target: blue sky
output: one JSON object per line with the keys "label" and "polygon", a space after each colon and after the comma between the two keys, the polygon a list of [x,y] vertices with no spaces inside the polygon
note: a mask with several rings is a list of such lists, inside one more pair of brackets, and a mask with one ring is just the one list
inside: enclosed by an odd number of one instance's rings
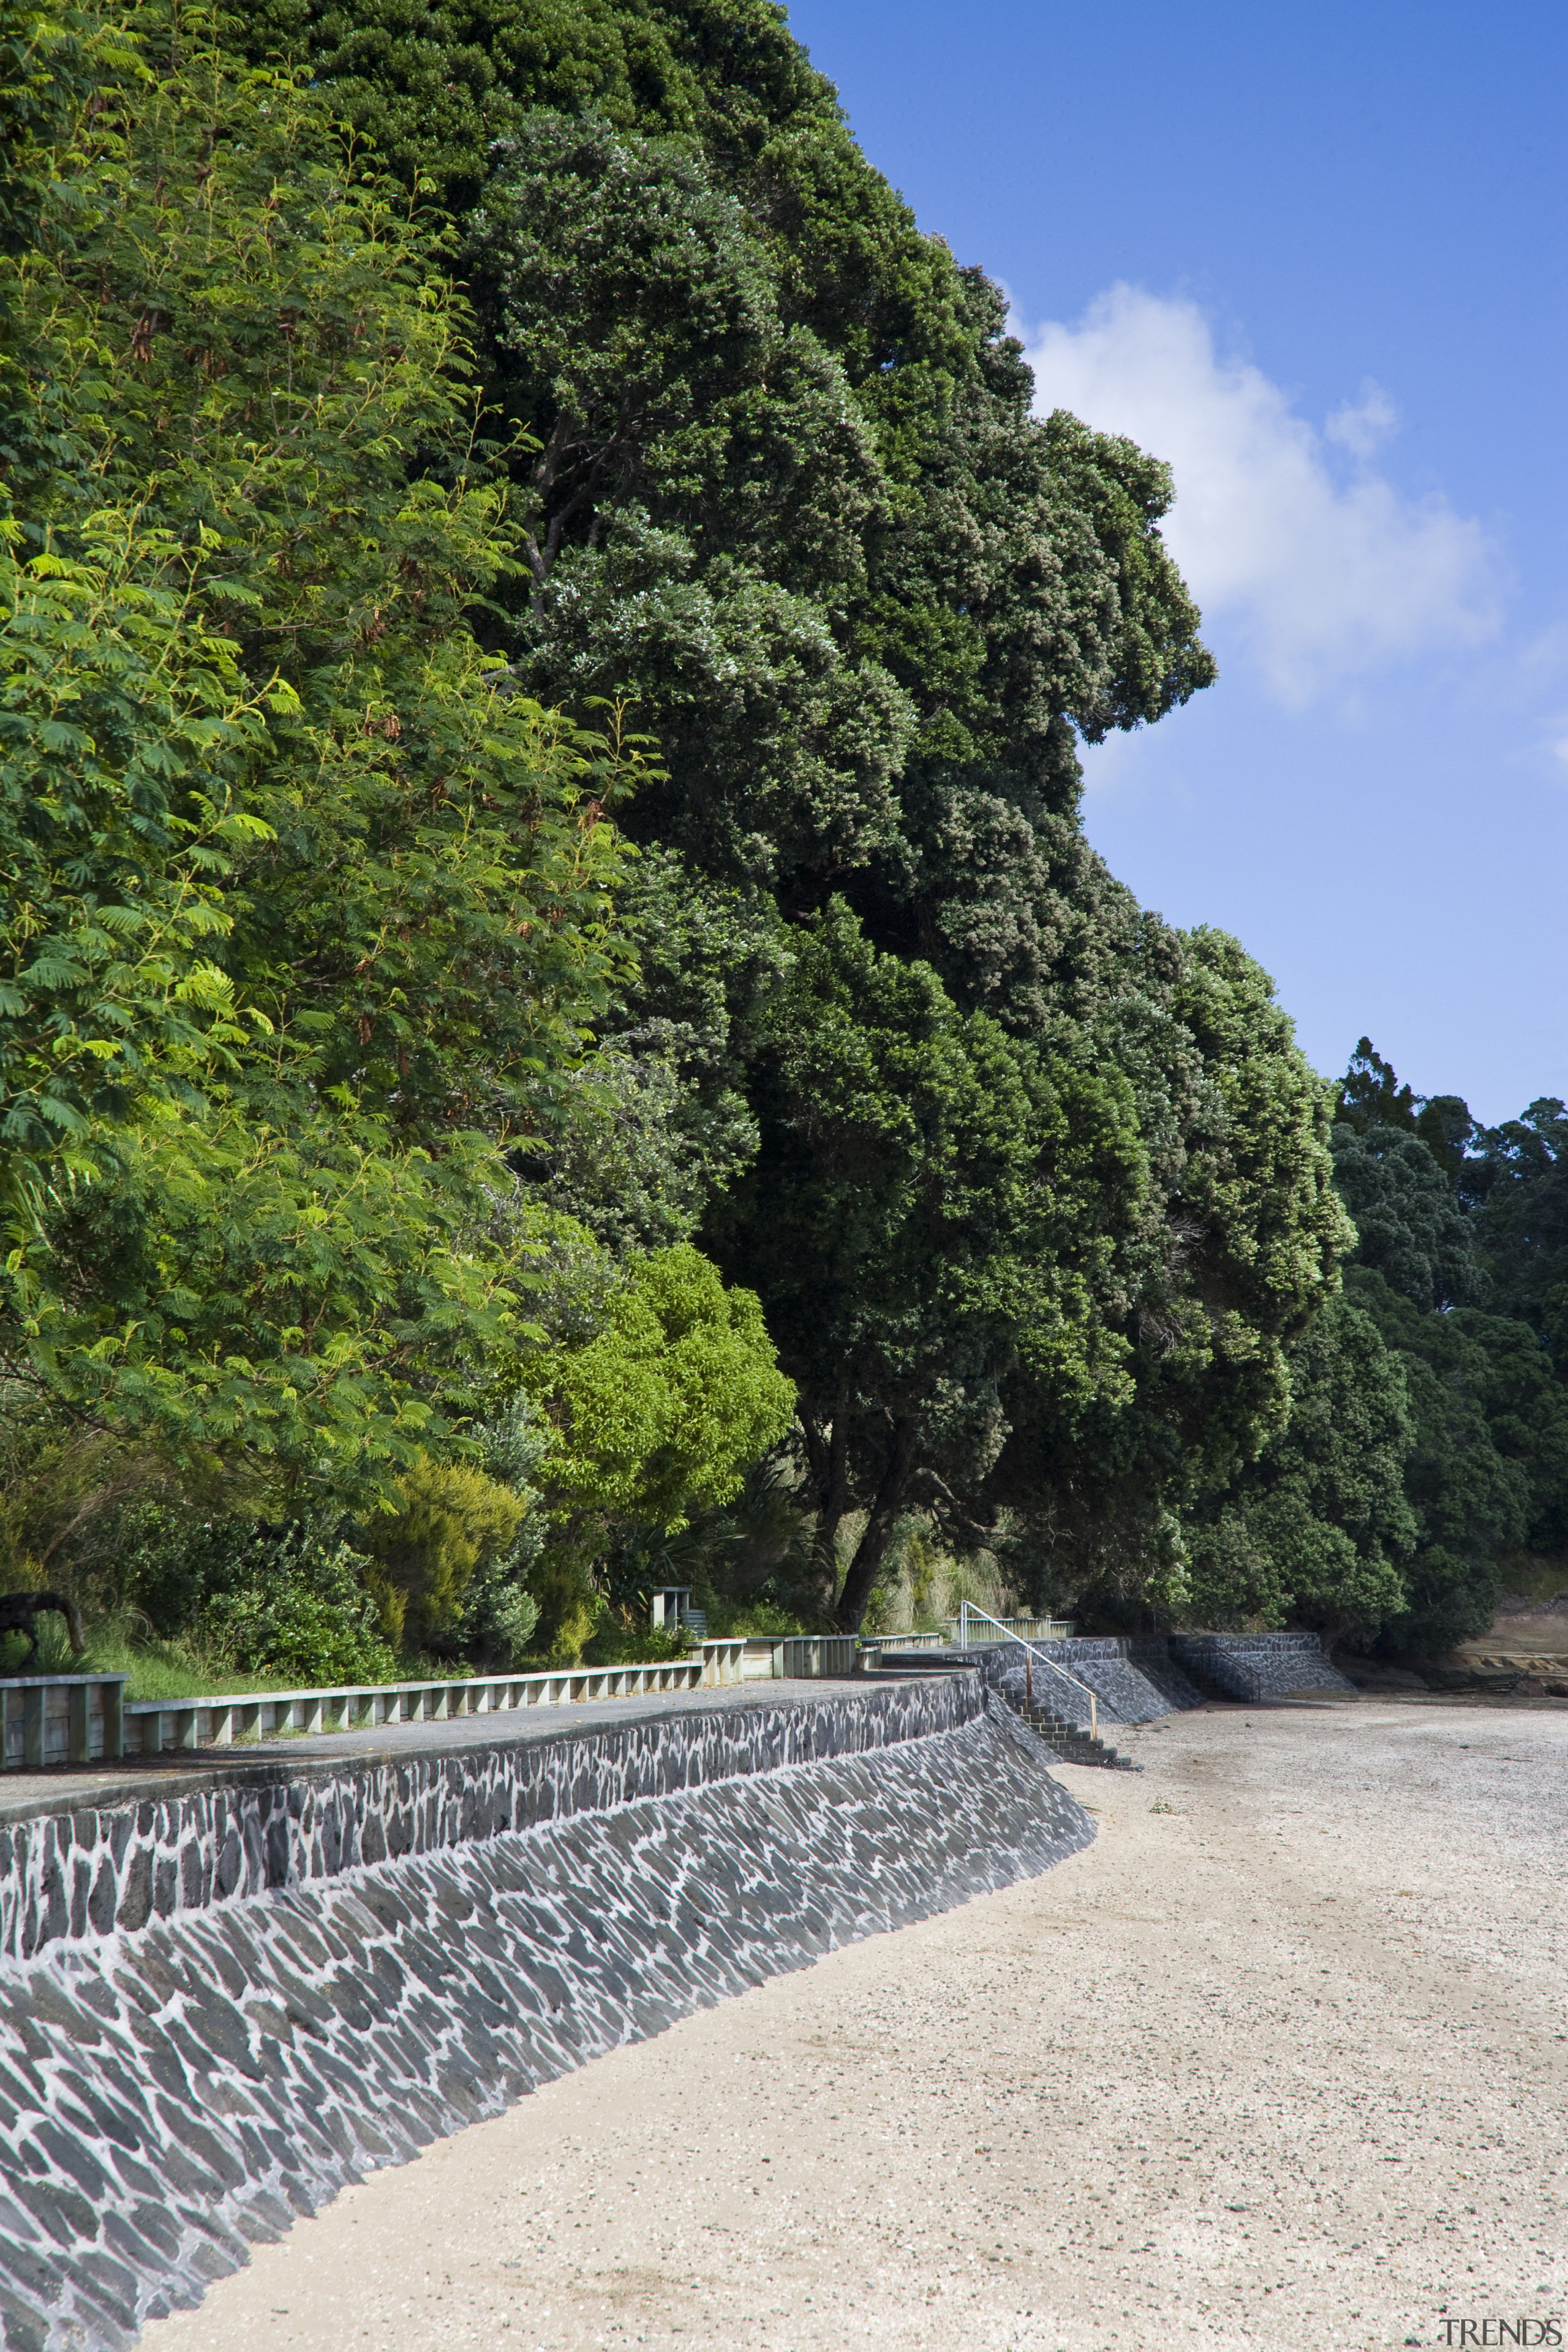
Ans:
{"label": "blue sky", "polygon": [[931,229],[1006,285],[1047,405],[1063,404],[1173,460],[1179,499],[1167,533],[1204,609],[1221,682],[1160,726],[1088,755],[1087,828],[1117,873],[1172,920],[1232,929],[1273,974],[1314,1064],[1337,1074],[1364,1030],[1419,1091],[1461,1093],[1489,1121],[1568,1088],[1568,343],[1563,282],[1568,247],[1568,12],[1559,5],[1444,5],[1119,0],[1067,7],[1038,0],[798,0],[789,21],[839,92],[860,142]]}

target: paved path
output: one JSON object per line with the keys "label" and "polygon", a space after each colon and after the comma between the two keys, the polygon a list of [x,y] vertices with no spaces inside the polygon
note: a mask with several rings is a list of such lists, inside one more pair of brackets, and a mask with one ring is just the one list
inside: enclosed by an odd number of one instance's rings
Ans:
{"label": "paved path", "polygon": [[1100,1815],[1097,1844],[1041,1879],[847,1952],[604,2060],[355,2190],[214,2289],[203,2309],[149,2327],[148,2352],[384,2352],[391,2347],[674,2347],[837,2352],[847,2347],[1142,2352],[1173,2344],[1339,2351],[1444,2343],[1443,2318],[1500,2318],[1563,2313],[1567,2292],[1563,1867],[1568,1827],[1568,1707],[1428,1706],[1363,1701],[1181,1716],[1129,1736],[1142,1776],[1063,1767],[1063,1777]]}

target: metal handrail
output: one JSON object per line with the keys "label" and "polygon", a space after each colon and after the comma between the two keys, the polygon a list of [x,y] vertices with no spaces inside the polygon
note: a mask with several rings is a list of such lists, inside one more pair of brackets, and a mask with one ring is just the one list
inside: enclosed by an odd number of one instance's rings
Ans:
{"label": "metal handrail", "polygon": [[1032,1704],[1032,1660],[1039,1654],[1047,1666],[1078,1686],[1090,1700],[1090,1737],[1098,1740],[1097,1697],[1092,1689],[1058,1662],[1037,1651],[1035,1645],[975,1604],[961,1600],[960,1610],[961,1630],[961,1647],[968,1647],[968,1620],[973,1614],[995,1627],[1005,1636],[1026,1649],[1031,1663],[1026,1669],[1026,1700]]}

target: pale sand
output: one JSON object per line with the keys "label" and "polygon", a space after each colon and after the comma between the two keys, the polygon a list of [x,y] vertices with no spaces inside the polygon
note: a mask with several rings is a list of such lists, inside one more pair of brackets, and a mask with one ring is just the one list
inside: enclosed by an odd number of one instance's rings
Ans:
{"label": "pale sand", "polygon": [[1041,1878],[895,1936],[873,1939],[605,2060],[355,2189],[212,2291],[202,2309],[148,2327],[146,2352],[344,2352],[448,2346],[807,2347],[1140,2347],[1169,2345],[1353,2347],[1441,2344],[1448,2318],[1562,2315],[1567,2293],[1563,1884],[1568,1827],[1568,1708],[1360,1702],[1178,1717],[1122,1740],[1148,1765],[1141,1776],[1063,1767],[1063,1778],[1100,1816],[1095,1846]]}

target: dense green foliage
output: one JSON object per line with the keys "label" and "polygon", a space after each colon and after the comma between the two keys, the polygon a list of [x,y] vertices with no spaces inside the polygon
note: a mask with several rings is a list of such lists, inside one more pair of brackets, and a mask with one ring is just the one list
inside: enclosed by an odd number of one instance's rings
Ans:
{"label": "dense green foliage", "polygon": [[[0,1170],[11,1244],[0,1283],[0,1370],[8,1402],[12,1549],[19,1570],[63,1542],[91,1580],[90,1519],[152,1493],[179,1550],[179,1497],[359,1517],[359,1547],[313,1582],[289,1564],[287,1537],[255,1603],[198,1577],[184,1607],[253,1669],[268,1643],[296,1661],[342,1605],[343,1560],[380,1557],[410,1514],[409,1482],[485,1477],[439,1455],[479,1446],[476,1408],[547,1335],[529,1308],[541,1282],[504,1147],[544,1125],[617,969],[605,925],[619,846],[603,810],[646,765],[621,732],[584,734],[523,697],[469,625],[519,553],[504,486],[478,478],[466,321],[432,231],[342,143],[318,98],[199,46],[165,63],[157,16],[98,47],[98,98],[75,147],[34,174],[38,226],[16,246],[5,292],[47,461],[11,468],[0,762]],[[477,1646],[520,1651],[539,1611],[493,1591],[496,1546],[423,1530],[378,1577],[430,1645],[453,1633],[475,1572],[490,1594]]]}
{"label": "dense green foliage", "polygon": [[1568,1237],[1561,1105],[1481,1138],[1454,1097],[1419,1103],[1367,1049],[1334,1102],[1242,948],[1141,911],[1083,839],[1076,744],[1162,719],[1215,674],[1160,531],[1173,486],[1158,458],[1059,414],[1042,420],[998,289],[917,225],[866,160],[771,0],[481,0],[422,15],[272,0],[241,22],[174,19],[158,3],[110,21],[9,17],[0,45],[5,635],[0,677],[0,1360],[8,1565],[260,1671],[395,1654],[508,1661],[627,1643],[651,1581],[695,1583],[722,1617],[859,1626],[897,1562],[984,1555],[1018,1597],[1110,1624],[1188,1613],[1433,1644],[1476,1618],[1509,1546],[1568,1543]]}
{"label": "dense green foliage", "polygon": [[1316,1622],[1333,1633],[1378,1625],[1405,1601],[1402,1566],[1412,1547],[1414,1525],[1402,1475],[1413,1436],[1405,1381],[1369,1318],[1346,1299],[1327,1307],[1291,1351],[1292,1408],[1288,1425],[1192,1531],[1192,1606],[1200,1623]]}
{"label": "dense green foliage", "polygon": [[564,1058],[610,968],[598,929],[614,857],[587,792],[594,760],[489,668],[460,615],[509,559],[501,499],[465,480],[407,482],[412,451],[463,450],[469,404],[450,298],[427,253],[378,186],[336,163],[325,127],[290,89],[199,57],[100,104],[58,233],[18,267],[12,303],[68,432],[52,471],[15,500],[2,820],[10,888],[0,1027],[4,1160],[16,1222],[0,1339],[8,1377],[79,1423],[153,1438],[188,1463],[240,1444],[299,1478],[353,1476],[405,1453],[510,1325],[505,1254],[473,1249],[497,1137],[542,1066]]}
{"label": "dense green foliage", "polygon": [[[1289,1425],[1223,1498],[1211,1498],[1194,1531],[1195,1596],[1205,1614],[1310,1623],[1400,1655],[1432,1656],[1489,1623],[1503,1585],[1560,1580],[1568,1529],[1568,1365],[1553,1345],[1552,1301],[1563,1270],[1561,1167],[1568,1126],[1562,1106],[1546,1100],[1499,1130],[1477,1128],[1458,1097],[1416,1097],[1363,1038],[1342,1087],[1333,1139],[1335,1181],[1360,1235],[1345,1280],[1346,1299],[1310,1330],[1290,1354],[1294,1400]],[[1339,1556],[1343,1572],[1325,1579],[1321,1563]]]}
{"label": "dense green foliage", "polygon": [[257,1557],[255,1578],[209,1600],[205,1628],[233,1654],[239,1670],[304,1688],[384,1681],[396,1675],[396,1656],[379,1634],[374,1602],[362,1582],[363,1561],[342,1542],[329,1547],[289,1529],[279,1542],[250,1539]]}
{"label": "dense green foliage", "polygon": [[[773,8],[756,5],[430,18],[416,41],[400,20],[273,12],[257,33],[303,53],[408,176],[426,173],[452,215],[484,334],[480,360],[527,540],[527,568],[497,588],[491,638],[536,698],[583,714],[595,697],[629,692],[664,761],[623,820],[647,854],[620,893],[640,967],[599,1029],[603,1060],[571,1089],[564,1131],[521,1164],[548,1197],[619,1245],[689,1232],[759,1296],[801,1402],[802,1496],[815,1521],[816,1584],[796,1600],[858,1623],[893,1525],[916,1498],[961,1542],[1003,1537],[1020,1579],[1141,1590],[1158,1563],[1171,1499],[1236,1463],[1285,1412],[1281,1344],[1329,1291],[1347,1232],[1328,1185],[1322,1101],[1258,975],[1227,942],[1184,941],[1131,905],[1082,842],[1073,741],[1156,719],[1214,676],[1158,530],[1172,488],[1158,461],[1065,417],[1032,418],[1032,383],[994,288],[927,236],[862,158]],[[838,1527],[868,1512],[837,1598]],[[1202,1193],[1205,1248],[1186,1247],[1184,1192]]]}

